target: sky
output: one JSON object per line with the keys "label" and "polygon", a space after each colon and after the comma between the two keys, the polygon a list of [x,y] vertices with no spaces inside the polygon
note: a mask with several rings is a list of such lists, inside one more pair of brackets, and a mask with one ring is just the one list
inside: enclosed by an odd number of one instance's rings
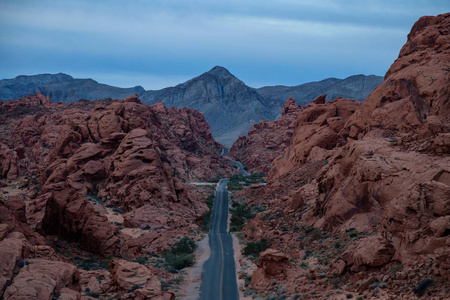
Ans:
{"label": "sky", "polygon": [[298,0],[146,0],[114,0],[104,1],[82,0],[0,0],[0,79],[11,78],[20,75],[30,75],[62,72],[78,78],[92,78],[99,82],[122,87],[141,85],[146,89],[158,89],[178,84],[203,73],[217,65],[223,66],[248,85],[255,87],[270,85],[296,85],[331,77],[342,78],[358,74],[383,76],[397,56],[414,22],[424,15],[434,15],[450,12],[450,0],[378,0],[316,0],[312,1]]}

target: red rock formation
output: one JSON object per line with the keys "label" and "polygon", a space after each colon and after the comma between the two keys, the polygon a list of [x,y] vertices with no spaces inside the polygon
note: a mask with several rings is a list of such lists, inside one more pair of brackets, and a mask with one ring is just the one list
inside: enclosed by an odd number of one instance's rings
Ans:
{"label": "red rock formation", "polygon": [[[161,103],[151,106],[144,105],[134,96],[122,100],[82,101],[68,105],[51,103],[48,98],[37,95],[19,100],[2,103],[0,146],[0,162],[2,183],[0,193],[0,268],[3,274],[0,278],[1,289],[10,284],[4,297],[19,297],[51,298],[57,293],[68,299],[80,299],[79,288],[74,290],[65,275],[69,274],[76,279],[71,270],[76,267],[64,263],[75,259],[68,253],[77,253],[75,261],[92,256],[83,250],[103,256],[117,256],[129,258],[165,251],[180,236],[189,235],[194,236],[199,233],[202,216],[207,210],[206,195],[198,193],[182,181],[211,179],[236,172],[230,163],[220,156],[222,146],[215,142],[202,113],[189,109],[165,108]],[[125,288],[118,285],[119,278],[126,277],[101,270],[105,279],[97,286],[87,279],[83,270],[83,289],[92,285],[96,292],[113,296],[118,292],[126,297],[173,299],[173,293],[161,292],[161,285],[155,274],[169,276],[162,271],[138,265],[145,269],[159,289],[153,291],[153,285],[143,287],[133,295],[126,293],[134,287]],[[39,291],[33,283],[41,281],[37,271],[45,275],[55,269],[50,281],[42,280],[45,286]],[[48,269],[44,268],[45,261],[33,261],[37,269],[21,267],[38,256],[50,261]],[[18,290],[26,280],[33,282],[28,290]],[[47,240],[30,228],[29,224],[47,236]],[[19,272],[18,276],[12,281],[14,275]],[[52,248],[46,244],[57,245]]]}
{"label": "red rock formation", "polygon": [[408,133],[422,138],[440,133],[448,133],[448,117],[450,113],[450,103],[447,98],[450,93],[450,75],[448,71],[450,64],[450,50],[449,13],[435,17],[423,17],[416,22],[411,30],[406,43],[401,50],[398,58],[391,66],[385,76],[385,81],[370,94],[359,111],[346,124],[347,134],[352,138],[360,137],[375,127]]}
{"label": "red rock formation", "polygon": [[[265,238],[272,241],[272,247],[281,250],[293,258],[314,264],[310,278],[315,283],[309,288],[318,292],[311,299],[321,298],[321,291],[333,288],[325,280],[337,274],[342,282],[348,281],[359,284],[359,289],[341,286],[353,292],[368,296],[374,282],[386,282],[389,289],[379,293],[380,298],[396,295],[407,299],[415,297],[412,291],[401,291],[398,287],[409,283],[415,285],[430,277],[438,284],[430,292],[431,298],[448,297],[442,287],[448,285],[450,214],[450,161],[449,153],[450,119],[450,74],[450,13],[434,17],[423,17],[414,25],[398,58],[386,74],[384,82],[360,105],[349,100],[338,99],[324,104],[313,104],[299,114],[292,140],[284,155],[274,161],[266,187],[262,190],[241,192],[236,196],[249,197],[249,204],[265,205],[268,209],[249,222],[243,231],[244,238],[255,240]],[[279,284],[285,284],[289,293],[303,292],[298,284],[303,278],[279,280]],[[405,271],[389,271],[401,263]],[[315,272],[323,274],[323,280]]]}
{"label": "red rock formation", "polygon": [[162,292],[161,288],[161,284],[154,274],[146,267],[138,263],[117,259],[113,259],[110,264],[110,271],[114,282],[122,291],[132,291],[132,293],[128,296],[137,299],[149,299],[174,300],[175,296],[171,293],[167,292]]}
{"label": "red rock formation", "polygon": [[317,153],[326,150],[331,150],[345,142],[339,139],[339,133],[344,127],[346,120],[358,109],[360,102],[348,99],[338,98],[332,101],[322,104],[312,105],[301,112],[297,117],[296,124],[291,143],[283,155],[278,158],[273,163],[274,168],[270,172],[270,178],[274,179],[297,168],[309,160],[315,160],[326,159],[320,155],[314,155],[313,158],[308,158],[315,147]]}
{"label": "red rock formation", "polygon": [[271,162],[283,152],[285,148],[289,145],[295,125],[295,120],[298,114],[302,110],[301,106],[295,103],[295,99],[289,98],[285,103],[282,109],[282,117],[274,121],[261,121],[257,124],[253,125],[247,136],[241,136],[231,147],[228,155],[232,158],[237,160],[247,167],[250,172],[258,172],[267,173],[270,169]]}
{"label": "red rock formation", "polygon": [[4,299],[52,299],[58,292],[61,299],[79,299],[80,295],[80,286],[79,282],[80,276],[77,269],[74,265],[62,262],[39,259],[30,259],[24,267],[20,270],[19,274],[15,277],[10,286],[7,287],[4,294]]}

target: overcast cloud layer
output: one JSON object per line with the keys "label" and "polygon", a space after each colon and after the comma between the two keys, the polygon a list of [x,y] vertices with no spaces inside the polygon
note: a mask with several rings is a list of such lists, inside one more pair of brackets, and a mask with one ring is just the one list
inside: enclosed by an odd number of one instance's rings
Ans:
{"label": "overcast cloud layer", "polygon": [[370,74],[383,75],[397,56],[411,27],[420,16],[441,14],[450,11],[449,1],[416,0],[402,1],[339,1],[317,0],[313,1],[289,0],[266,1],[262,0],[246,0],[206,1],[202,0],[120,1],[50,1],[0,0],[0,79],[11,78],[20,75],[63,72],[79,78],[90,77],[100,82],[123,87],[141,85],[147,89],[157,89],[177,84],[202,73],[217,65],[224,66],[249,85],[256,87],[275,84],[294,85],[331,77],[343,78],[357,74]]}

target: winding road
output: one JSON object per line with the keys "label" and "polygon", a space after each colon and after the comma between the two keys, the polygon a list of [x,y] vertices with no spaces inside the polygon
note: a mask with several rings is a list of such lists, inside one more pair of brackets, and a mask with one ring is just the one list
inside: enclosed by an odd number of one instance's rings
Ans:
{"label": "winding road", "polygon": [[216,198],[213,213],[213,218],[209,235],[209,242],[211,250],[211,257],[205,262],[203,276],[203,280],[201,288],[201,300],[230,300],[239,299],[239,295],[238,290],[236,276],[232,236],[227,233],[228,209],[228,194],[227,187],[228,179],[222,179],[219,183],[216,192]]}

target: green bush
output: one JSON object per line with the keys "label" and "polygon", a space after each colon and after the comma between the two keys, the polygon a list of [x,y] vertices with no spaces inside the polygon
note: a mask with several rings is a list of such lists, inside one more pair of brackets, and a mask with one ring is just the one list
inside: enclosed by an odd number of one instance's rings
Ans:
{"label": "green bush", "polygon": [[232,215],[230,221],[230,232],[237,232],[241,231],[243,227],[246,223],[249,220],[255,217],[255,216],[251,211],[251,210],[246,203],[241,204],[237,202],[234,202],[230,211]]}
{"label": "green bush", "polygon": [[178,241],[172,246],[170,251],[163,252],[163,256],[165,259],[167,264],[178,270],[194,265],[194,257],[193,253],[196,248],[196,244],[191,238],[187,237],[183,237],[182,239]]}
{"label": "green bush", "polygon": [[209,232],[211,223],[212,215],[213,210],[212,210],[214,203],[215,199],[215,195],[213,194],[212,194],[207,197],[206,203],[209,209],[209,211],[205,213],[202,217],[202,223],[201,225],[202,231],[207,232]]}
{"label": "green bush", "polygon": [[265,182],[264,177],[267,176],[263,173],[254,173],[249,176],[237,175],[235,175],[231,176],[227,185],[228,190],[232,191],[235,190],[240,190],[244,187],[238,182],[245,182],[246,187],[247,186],[252,184]]}
{"label": "green bush", "polygon": [[163,253],[163,256],[168,264],[177,270],[180,270],[184,268],[189,267],[194,265],[194,258],[193,254],[174,254],[168,251]]}
{"label": "green bush", "polygon": [[201,228],[203,232],[209,232],[210,228],[212,213],[212,212],[210,209],[209,211],[205,213],[202,217],[202,221]]}
{"label": "green bush", "polygon": [[196,246],[195,241],[188,237],[183,237],[182,239],[178,241],[173,245],[171,249],[171,253],[176,254],[190,254],[194,252],[196,248]]}
{"label": "green bush", "polygon": [[251,242],[247,243],[245,247],[242,250],[242,254],[248,256],[250,255],[259,256],[259,254],[269,248],[270,245],[267,239],[262,239],[259,241],[255,242]]}

